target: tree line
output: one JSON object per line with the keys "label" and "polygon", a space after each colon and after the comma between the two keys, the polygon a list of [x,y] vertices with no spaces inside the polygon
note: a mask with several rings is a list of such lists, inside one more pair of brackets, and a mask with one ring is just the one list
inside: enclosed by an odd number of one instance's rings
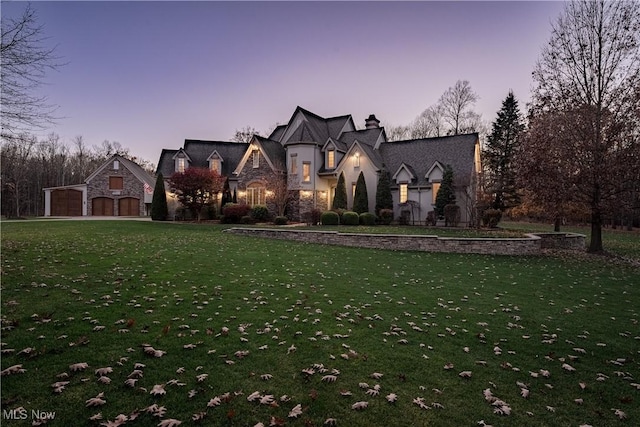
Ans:
{"label": "tree line", "polygon": [[83,183],[88,176],[114,154],[119,154],[134,161],[153,174],[153,165],[147,161],[131,156],[128,149],[123,147],[118,142],[105,140],[100,145],[88,146],[81,135],[73,139],[71,147],[61,141],[58,135],[53,133],[42,139],[30,134],[23,133],[4,140],[0,149],[1,210],[3,215],[9,218],[44,215],[44,199],[43,188],[70,185]]}

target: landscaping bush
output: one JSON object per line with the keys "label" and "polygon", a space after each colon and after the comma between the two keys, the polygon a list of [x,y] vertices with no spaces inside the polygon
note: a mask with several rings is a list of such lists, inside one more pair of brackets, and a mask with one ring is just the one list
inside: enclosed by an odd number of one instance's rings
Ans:
{"label": "landscaping bush", "polygon": [[240,222],[243,224],[254,224],[255,222],[254,218],[253,217],[249,215],[246,215],[241,217]]}
{"label": "landscaping bush", "polygon": [[223,222],[228,223],[239,223],[244,216],[248,216],[251,210],[251,207],[245,204],[228,203],[224,206],[223,211]]}
{"label": "landscaping bush", "polygon": [[393,220],[393,210],[391,209],[380,209],[378,219],[381,224],[386,225],[390,225]]}
{"label": "landscaping bush", "polygon": [[285,216],[277,216],[276,218],[275,216],[274,223],[276,225],[286,225],[288,222],[288,218]]}
{"label": "landscaping bush", "polygon": [[376,223],[376,217],[374,214],[367,212],[359,214],[359,223],[362,225],[375,225]]}
{"label": "landscaping bush", "polygon": [[482,216],[482,220],[483,226],[491,228],[496,228],[501,219],[502,213],[499,209],[488,209],[483,212]]}
{"label": "landscaping bush", "polygon": [[250,214],[251,217],[258,222],[264,222],[269,220],[270,215],[267,207],[263,205],[256,205],[251,209]]}
{"label": "landscaping bush", "polygon": [[433,226],[435,226],[437,223],[437,216],[435,211],[429,211],[426,218],[426,225]]}
{"label": "landscaping bush", "polygon": [[358,213],[351,211],[345,211],[342,216],[342,224],[347,225],[359,225],[359,217]]}
{"label": "landscaping bush", "polygon": [[213,205],[206,205],[202,210],[200,215],[201,219],[206,220],[212,220],[216,219],[216,207]]}
{"label": "landscaping bush", "polygon": [[338,225],[340,222],[340,218],[338,213],[333,211],[326,211],[321,214],[321,224],[324,225]]}
{"label": "landscaping bush", "polygon": [[320,223],[321,219],[322,211],[318,209],[312,209],[311,211],[303,212],[302,217],[303,221],[308,225],[317,225]]}
{"label": "landscaping bush", "polygon": [[455,204],[449,204],[444,207],[445,226],[450,226],[455,227],[459,224],[460,220],[460,207]]}

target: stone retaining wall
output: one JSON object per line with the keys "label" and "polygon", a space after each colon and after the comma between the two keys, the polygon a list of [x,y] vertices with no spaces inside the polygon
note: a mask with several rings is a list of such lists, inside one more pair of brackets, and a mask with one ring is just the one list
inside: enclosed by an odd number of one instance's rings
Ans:
{"label": "stone retaining wall", "polygon": [[230,233],[275,239],[288,240],[311,243],[368,248],[433,252],[490,254],[501,255],[533,255],[540,254],[543,248],[555,248],[579,250],[585,248],[585,235],[565,233],[567,234],[543,233],[529,234],[522,238],[456,238],[425,235],[368,234],[358,233],[347,233],[332,231],[300,230],[275,228],[232,228],[225,231]]}

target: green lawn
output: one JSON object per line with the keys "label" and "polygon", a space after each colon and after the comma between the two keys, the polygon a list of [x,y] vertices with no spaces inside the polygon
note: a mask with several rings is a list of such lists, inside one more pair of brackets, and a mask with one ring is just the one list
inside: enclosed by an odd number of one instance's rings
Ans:
{"label": "green lawn", "polygon": [[[31,425],[32,411],[56,412],[52,425],[100,425],[121,415],[136,418],[125,425],[154,426],[174,418],[190,426],[194,415],[204,416],[203,425],[238,426],[268,425],[320,426],[333,417],[337,426],[476,426],[482,419],[486,424],[522,426],[640,425],[640,270],[594,257],[510,257],[385,251],[322,246],[230,235],[220,226],[119,221],[3,222],[2,227],[2,371],[18,364],[25,372],[2,376],[2,425]],[[609,240],[629,241],[629,255],[633,257],[640,243],[637,233]],[[27,409],[25,421],[8,420],[10,409]],[[84,407],[101,393],[104,405]],[[87,367],[73,372],[70,365],[86,362]],[[101,368],[112,368],[102,379],[95,371]],[[58,394],[51,385],[68,381]],[[358,402],[368,402],[364,410],[351,409]],[[394,404],[386,401],[391,392],[398,396]],[[124,383],[128,378],[138,378],[131,388]],[[288,417],[299,404],[301,415]],[[161,357],[149,356],[151,346]],[[100,412],[101,420],[88,420]],[[511,415],[495,414],[497,408]],[[616,246],[624,253],[626,243]]]}

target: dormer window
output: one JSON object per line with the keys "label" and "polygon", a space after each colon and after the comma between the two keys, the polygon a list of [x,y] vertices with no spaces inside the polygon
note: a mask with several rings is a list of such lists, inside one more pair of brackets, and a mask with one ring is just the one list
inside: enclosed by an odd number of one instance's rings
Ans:
{"label": "dormer window", "polygon": [[217,158],[215,158],[210,160],[210,169],[215,172],[219,174],[220,174],[221,170],[221,160]]}
{"label": "dormer window", "polygon": [[335,167],[335,150],[331,150],[327,151],[327,162],[326,160],[327,169],[334,169]]}
{"label": "dormer window", "polygon": [[177,172],[183,173],[185,171],[186,167],[186,159],[183,157],[179,157],[177,160],[177,166],[176,168]]}

